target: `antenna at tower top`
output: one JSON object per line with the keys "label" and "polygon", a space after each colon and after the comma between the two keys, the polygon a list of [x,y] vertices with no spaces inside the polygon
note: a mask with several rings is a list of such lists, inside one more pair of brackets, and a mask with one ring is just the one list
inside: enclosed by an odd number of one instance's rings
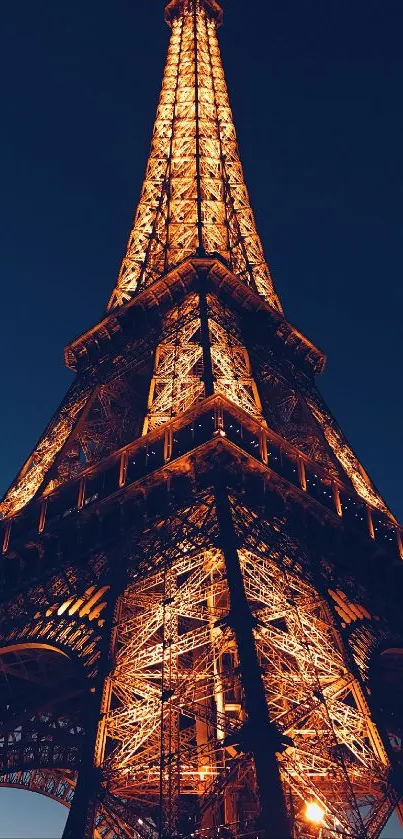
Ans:
{"label": "antenna at tower top", "polygon": [[168,24],[174,19],[181,15],[187,3],[190,5],[197,2],[205,6],[211,15],[216,21],[219,27],[223,21],[223,10],[220,3],[215,0],[168,0],[165,10],[165,19]]}

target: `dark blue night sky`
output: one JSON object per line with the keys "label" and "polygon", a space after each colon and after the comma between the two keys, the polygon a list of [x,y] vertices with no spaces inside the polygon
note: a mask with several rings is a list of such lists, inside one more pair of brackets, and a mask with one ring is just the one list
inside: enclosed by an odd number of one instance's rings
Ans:
{"label": "dark blue night sky", "polygon": [[[403,177],[402,140],[403,0],[227,0],[221,44],[247,182],[267,258],[289,319],[329,355],[321,390],[359,457],[395,513],[403,519],[401,414],[402,404],[401,367]],[[63,368],[62,345],[99,318],[114,284],[141,186],[169,35],[163,20],[163,0],[34,0],[17,0],[3,5],[0,59],[2,84],[0,269],[2,293],[0,318],[2,414],[0,490],[4,491],[29,453],[68,386],[72,376]],[[0,791],[0,837],[59,837],[63,826],[56,806],[25,794]],[[396,823],[385,834],[394,839],[403,834]]]}

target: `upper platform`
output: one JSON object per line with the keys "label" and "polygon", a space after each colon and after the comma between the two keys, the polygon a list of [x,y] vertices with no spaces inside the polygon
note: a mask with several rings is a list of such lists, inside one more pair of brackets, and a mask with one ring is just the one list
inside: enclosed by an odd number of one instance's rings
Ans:
{"label": "upper platform", "polygon": [[299,366],[312,376],[323,373],[326,362],[326,355],[290,323],[281,312],[271,306],[252,288],[241,281],[239,277],[232,273],[219,255],[208,257],[193,256],[161,276],[152,286],[140,289],[133,299],[118,309],[110,312],[107,316],[84,333],[73,340],[65,347],[65,360],[67,367],[75,371],[82,370],[94,363],[105,353],[111,353],[111,342],[115,337],[125,333],[135,311],[149,311],[156,309],[162,312],[179,302],[187,294],[198,287],[201,281],[206,289],[231,297],[236,307],[251,312],[262,312],[267,319],[267,331],[278,339]]}

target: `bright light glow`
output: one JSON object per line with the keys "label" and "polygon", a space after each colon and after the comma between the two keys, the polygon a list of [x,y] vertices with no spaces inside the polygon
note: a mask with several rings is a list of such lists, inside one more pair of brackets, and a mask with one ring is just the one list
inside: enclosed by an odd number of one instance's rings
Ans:
{"label": "bright light glow", "polygon": [[138,824],[143,825],[144,823],[142,819],[140,818],[138,818],[137,821]]}
{"label": "bright light glow", "polygon": [[325,811],[322,806],[315,801],[308,801],[306,805],[305,815],[308,820],[315,824],[322,824],[325,815]]}
{"label": "bright light glow", "polygon": [[[197,5],[197,26],[192,14],[186,13],[171,20],[172,32],[153,137],[153,148],[146,171],[146,177],[124,260],[108,308],[112,310],[131,299],[138,287],[149,286],[169,269],[194,256],[199,248],[206,253],[220,252],[241,282],[259,292],[276,309],[281,311],[281,306],[275,291],[257,231],[244,180],[217,39],[216,25],[202,3]],[[199,129],[196,113],[203,112],[203,139],[200,146],[202,165],[198,168],[196,145]],[[163,178],[169,178],[175,202],[172,206],[162,186]],[[199,210],[204,221],[200,227],[198,219]],[[177,90],[183,96],[178,107]],[[188,102],[197,107],[185,107]]]}

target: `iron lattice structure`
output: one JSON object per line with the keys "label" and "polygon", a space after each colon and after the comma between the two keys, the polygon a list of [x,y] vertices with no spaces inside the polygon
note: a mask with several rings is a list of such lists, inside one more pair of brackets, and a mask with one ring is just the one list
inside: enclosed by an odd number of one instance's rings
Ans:
{"label": "iron lattice structure", "polygon": [[[402,532],[323,402],[313,379],[324,367],[324,355],[285,319],[265,260],[245,186],[217,40],[222,11],[216,0],[173,0],[165,7],[171,38],[144,185],[124,260],[104,319],[66,347],[66,364],[77,374],[69,392],[1,503],[1,550],[0,657],[1,663],[0,784],[38,791],[70,807],[64,839],[244,836],[376,839],[401,796],[401,650]],[[307,821],[307,803],[320,807],[320,823]]]}

